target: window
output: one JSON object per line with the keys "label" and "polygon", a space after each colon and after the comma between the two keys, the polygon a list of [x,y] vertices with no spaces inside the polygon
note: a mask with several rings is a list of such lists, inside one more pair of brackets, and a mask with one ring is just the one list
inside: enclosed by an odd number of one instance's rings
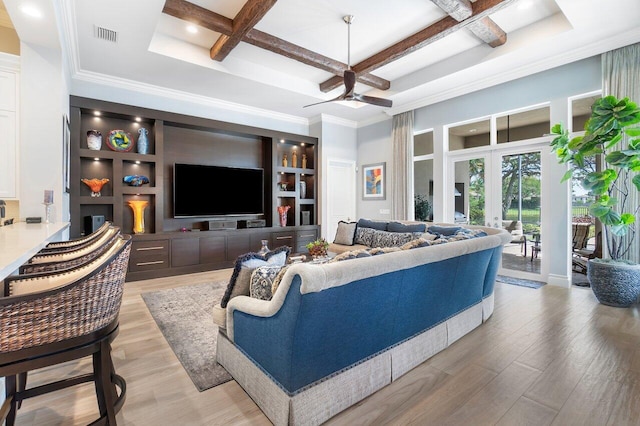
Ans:
{"label": "window", "polygon": [[498,144],[541,137],[550,132],[550,109],[548,105],[540,108],[530,110],[501,116],[496,118],[497,136],[497,142]]}
{"label": "window", "polygon": [[449,151],[453,151],[490,145],[490,122],[489,118],[484,120],[455,126],[449,128]]}

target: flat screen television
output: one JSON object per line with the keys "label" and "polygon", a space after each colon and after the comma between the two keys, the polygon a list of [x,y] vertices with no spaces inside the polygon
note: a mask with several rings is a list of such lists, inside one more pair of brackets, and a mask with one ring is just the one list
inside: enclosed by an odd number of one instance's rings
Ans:
{"label": "flat screen television", "polygon": [[259,168],[243,168],[175,163],[173,169],[173,206],[174,218],[264,214],[264,170]]}

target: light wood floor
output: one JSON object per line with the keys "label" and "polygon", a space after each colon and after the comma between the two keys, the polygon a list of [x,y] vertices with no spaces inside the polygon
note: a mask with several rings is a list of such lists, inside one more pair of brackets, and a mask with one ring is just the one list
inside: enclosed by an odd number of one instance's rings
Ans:
{"label": "light wood floor", "polygon": [[[637,307],[632,309],[613,308],[598,304],[590,289],[574,287],[571,291],[547,285],[537,290],[497,283],[495,312],[488,322],[390,385],[329,421],[329,425],[571,425],[615,425],[640,424],[640,313]],[[121,331],[114,343],[114,362],[118,373],[126,379],[128,388],[127,399],[117,419],[121,425],[270,425],[269,421],[234,380],[205,392],[198,392],[161,334],[140,296],[143,292],[228,278],[230,270],[127,283],[121,314]],[[96,418],[97,408],[93,387],[89,384],[25,401],[18,413],[18,425],[84,425]],[[29,379],[31,384],[88,369],[89,360],[31,373]]]}

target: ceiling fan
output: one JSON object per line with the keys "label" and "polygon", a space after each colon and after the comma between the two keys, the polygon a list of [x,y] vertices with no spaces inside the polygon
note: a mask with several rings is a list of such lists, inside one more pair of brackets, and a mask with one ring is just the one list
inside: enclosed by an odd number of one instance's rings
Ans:
{"label": "ceiling fan", "polygon": [[348,55],[347,68],[344,72],[343,77],[345,89],[342,94],[333,99],[303,106],[307,107],[335,101],[357,101],[377,106],[388,107],[392,107],[392,100],[359,94],[354,91],[356,80],[356,73],[351,70],[350,61],[350,26],[353,21],[354,17],[353,15],[347,15],[343,17],[344,22],[348,25]]}

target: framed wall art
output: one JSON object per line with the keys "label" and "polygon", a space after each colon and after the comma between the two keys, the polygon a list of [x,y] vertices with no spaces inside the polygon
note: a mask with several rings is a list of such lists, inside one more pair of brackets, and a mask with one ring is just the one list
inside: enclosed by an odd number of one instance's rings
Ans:
{"label": "framed wall art", "polygon": [[386,200],[386,162],[381,162],[383,163],[371,164],[362,166],[363,174],[363,200]]}

